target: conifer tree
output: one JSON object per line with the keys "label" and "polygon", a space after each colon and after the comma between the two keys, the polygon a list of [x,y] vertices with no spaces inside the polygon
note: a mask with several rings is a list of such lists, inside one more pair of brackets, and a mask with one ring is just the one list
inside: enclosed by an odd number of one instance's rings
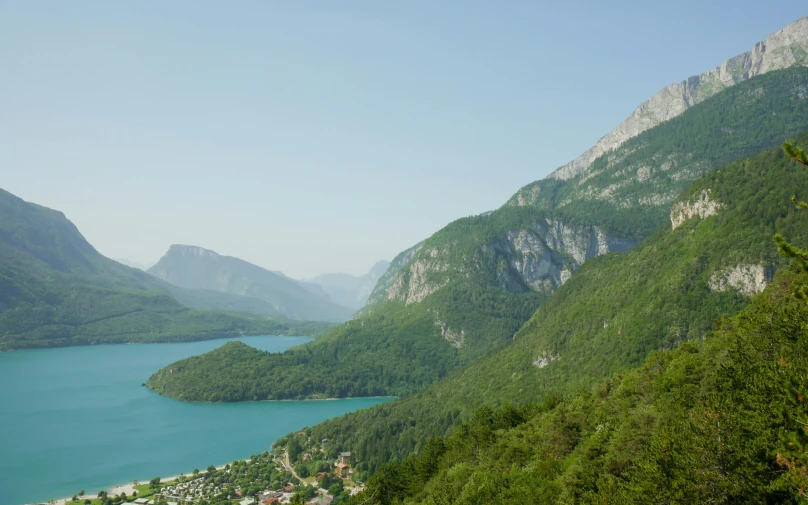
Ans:
{"label": "conifer tree", "polygon": [[[779,249],[780,253],[787,257],[794,258],[804,271],[808,272],[808,249],[796,247],[790,243],[780,234],[775,234],[774,239]],[[802,147],[793,146],[790,142],[785,142],[783,145],[784,152],[795,161],[805,166],[808,166],[808,157]],[[808,285],[801,285],[793,292],[794,296],[801,300],[808,302]],[[808,203],[799,200],[795,194],[792,199],[797,208],[803,210],[808,209]]]}

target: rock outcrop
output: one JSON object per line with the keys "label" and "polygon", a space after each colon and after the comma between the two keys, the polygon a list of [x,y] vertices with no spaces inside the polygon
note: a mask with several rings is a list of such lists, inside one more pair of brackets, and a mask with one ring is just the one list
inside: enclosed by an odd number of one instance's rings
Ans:
{"label": "rock outcrop", "polygon": [[615,149],[626,141],[655,126],[680,114],[693,105],[710,97],[727,87],[761,74],[797,65],[808,66],[808,17],[803,17],[755,45],[752,50],[731,58],[712,70],[666,87],[642,104],[616,128],[604,136],[592,147],[576,159],[554,171],[548,177],[563,180],[567,180],[585,172],[594,160],[605,153]]}
{"label": "rock outcrop", "polygon": [[365,313],[367,308],[374,304],[388,299],[388,292],[397,281],[399,274],[403,268],[407,266],[419,250],[423,247],[424,241],[415,245],[398,254],[390,264],[384,274],[379,279],[367,300],[366,307],[353,316],[355,318]]}
{"label": "rock outcrop", "polygon": [[711,199],[711,190],[707,189],[702,191],[699,196],[694,202],[682,201],[676,203],[672,206],[670,216],[672,227],[674,230],[687,220],[697,217],[703,219],[717,213],[723,206],[721,203]]}
{"label": "rock outcrop", "polygon": [[538,357],[534,362],[533,360],[533,365],[540,369],[561,358],[560,356],[544,351],[539,353]]}
{"label": "rock outcrop", "polygon": [[[448,253],[448,248],[440,249],[427,249],[417,259],[413,261],[394,279],[387,292],[386,299],[403,301],[407,304],[419,302],[445,285],[449,281],[449,277],[441,275],[436,275],[446,272],[450,269],[449,263],[440,258]],[[453,273],[462,273],[459,269]]]}
{"label": "rock outcrop", "polygon": [[730,288],[737,289],[743,296],[750,297],[763,291],[766,286],[770,283],[774,273],[774,269],[760,264],[747,264],[745,265],[737,265],[731,268],[719,271],[712,274],[708,283],[710,290],[715,291],[725,291]]}
{"label": "rock outcrop", "polygon": [[449,328],[447,324],[436,316],[435,324],[440,329],[441,335],[447,341],[454,347],[458,349],[462,348],[465,340],[465,330],[461,329],[459,331]]}
{"label": "rock outcrop", "polygon": [[[550,292],[565,282],[587,259],[611,252],[626,252],[636,245],[636,241],[610,236],[597,227],[568,225],[556,219],[542,218],[530,227],[508,231],[496,238],[480,244],[475,254],[466,254],[459,262],[453,244],[421,249],[412,254],[410,262],[397,270],[395,277],[384,287],[384,299],[402,302],[408,305],[419,302],[449,283],[464,277],[485,277],[491,264],[490,257],[496,257],[502,266],[496,274],[500,287],[516,292],[535,291]],[[376,290],[383,289],[381,281]]]}
{"label": "rock outcrop", "polygon": [[509,260],[511,269],[502,273],[502,277],[510,289],[517,290],[522,283],[537,291],[551,291],[566,282],[575,270],[583,264],[587,259],[610,252],[625,252],[637,245],[635,241],[609,236],[597,227],[572,226],[555,219],[544,219],[535,224],[532,228],[509,232],[506,240],[500,243],[500,248]]}

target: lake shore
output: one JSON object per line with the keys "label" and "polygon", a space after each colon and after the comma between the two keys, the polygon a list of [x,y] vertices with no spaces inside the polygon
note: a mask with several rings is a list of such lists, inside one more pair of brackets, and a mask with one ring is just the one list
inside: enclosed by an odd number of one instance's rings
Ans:
{"label": "lake shore", "polygon": [[[125,493],[129,502],[136,498],[132,498],[132,494],[136,491],[134,482],[138,482],[138,486],[148,483],[152,479],[147,479],[142,481],[136,480],[130,483],[118,485],[103,489],[110,496],[120,495],[121,493]],[[182,474],[166,477],[161,477],[160,483],[168,483],[174,481],[184,475],[190,477],[191,473],[186,474]],[[66,505],[72,501],[72,497],[68,497],[59,499],[50,502],[45,502],[55,505]],[[93,499],[98,498],[97,494],[86,494],[81,497],[76,497],[82,499]],[[228,464],[226,464],[215,467],[218,470],[222,469]],[[204,470],[199,475],[206,473]],[[36,504],[25,504],[28,505],[38,505]]]}

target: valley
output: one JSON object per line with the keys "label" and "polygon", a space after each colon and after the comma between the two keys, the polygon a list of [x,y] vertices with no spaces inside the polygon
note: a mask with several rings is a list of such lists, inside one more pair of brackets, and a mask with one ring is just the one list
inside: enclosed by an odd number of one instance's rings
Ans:
{"label": "valley", "polygon": [[[488,40],[453,69],[486,68],[483,80],[441,79],[440,65],[397,59],[393,80],[342,104],[351,83],[379,77],[365,62],[381,67],[423,45],[445,65],[462,56],[423,19],[403,30],[403,14],[345,9],[319,26],[306,11],[306,43],[277,28],[244,32],[251,44],[205,52],[214,61],[227,52],[227,66],[213,67],[229,93],[186,110],[217,120],[185,123],[196,150],[215,143],[219,164],[197,167],[169,156],[166,181],[150,182],[157,204],[143,213],[154,228],[132,252],[145,257],[159,242],[162,258],[149,268],[128,267],[101,254],[65,214],[0,189],[0,378],[0,503],[18,504],[62,498],[57,505],[365,505],[806,503],[808,476],[808,155],[808,17],[799,18],[718,66],[660,89],[570,163],[520,179],[491,211],[448,219],[411,241],[416,225],[448,203],[479,165],[487,168],[474,190],[482,197],[521,163],[545,163],[523,144],[550,145],[520,130],[537,111],[592,134],[571,93],[594,85],[542,74],[504,86],[496,70],[516,63],[518,15],[493,43],[479,27],[457,41]],[[478,120],[437,121],[466,93],[480,101],[478,86],[490,86],[492,100],[525,89],[546,94],[541,103],[501,102]],[[407,51],[373,54],[365,39],[357,46],[315,33],[348,21],[348,30]],[[286,41],[255,52],[270,61],[270,80],[254,64],[236,86],[239,65],[253,57],[252,43],[270,35]],[[408,123],[419,80],[451,93],[429,97],[425,123]],[[430,142],[422,166],[393,156],[394,139],[409,152],[413,134]],[[88,224],[88,235],[113,243],[71,194],[61,195]],[[635,76],[597,75],[618,100],[643,68]],[[615,65],[631,55],[656,69],[666,57],[649,51],[645,56],[614,53]],[[263,85],[278,103],[237,102]],[[447,180],[440,164],[456,169],[437,201],[432,191]],[[627,22],[601,14],[581,17],[587,23]],[[348,53],[341,77],[328,65]],[[407,248],[385,261],[387,242]],[[205,142],[198,128],[216,128],[228,124]],[[452,134],[470,149],[467,159],[455,149]],[[560,103],[580,114],[550,115]],[[219,82],[207,77],[193,82],[205,88]],[[178,96],[196,99],[188,84]],[[187,203],[205,192],[204,206]]]}

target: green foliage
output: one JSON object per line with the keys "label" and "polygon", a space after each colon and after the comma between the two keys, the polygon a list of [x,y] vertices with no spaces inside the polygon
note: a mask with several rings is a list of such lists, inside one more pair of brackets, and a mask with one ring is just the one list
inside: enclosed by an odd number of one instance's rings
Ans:
{"label": "green foliage", "polygon": [[808,406],[808,308],[787,295],[793,284],[808,282],[804,275],[783,271],[769,288],[733,319],[726,319],[703,342],[687,343],[675,350],[652,353],[638,369],[578,392],[560,403],[515,408],[507,405],[496,411],[483,407],[445,439],[430,441],[418,455],[384,465],[352,503],[377,504],[429,504],[590,503],[595,504],[740,503],[804,503],[807,484]]}
{"label": "green foliage", "polygon": [[531,205],[571,224],[598,225],[610,233],[622,237],[645,238],[666,221],[670,202],[695,179],[710,170],[778,145],[785,139],[808,130],[808,100],[801,98],[800,91],[808,82],[808,68],[793,67],[788,69],[768,73],[735,85],[692,107],[679,116],[664,122],[629,140],[615,150],[596,159],[585,173],[566,181],[547,179],[528,185],[510,200],[514,204],[520,196],[530,195]]}
{"label": "green foliage", "polygon": [[[248,400],[407,395],[445,376],[472,358],[442,339],[429,303],[404,307],[391,303],[360,320],[351,321],[310,345],[300,346],[281,353],[271,353],[260,351],[239,342],[232,342],[206,354],[179,361],[154,374],[146,384],[161,394],[187,401],[227,402]],[[513,333],[539,302],[524,304],[528,297],[509,304],[515,295],[502,291],[486,293],[483,299],[477,291],[464,296],[460,285],[436,298],[440,303],[444,297],[461,307],[479,305],[503,315],[498,319],[488,319],[484,310],[477,311],[477,319],[469,319],[467,327],[472,328],[478,322],[481,336],[500,340]]]}
{"label": "green foliage", "polygon": [[[801,249],[794,246],[785,239],[782,235],[778,233],[773,237],[781,253],[785,256],[793,259],[806,271],[808,271],[808,249]],[[787,155],[797,162],[804,166],[808,166],[808,157],[802,147],[794,147],[789,141],[783,144],[783,148]],[[794,292],[794,296],[804,301],[808,301],[808,285],[796,287]],[[801,201],[795,195],[791,198],[798,209],[803,210],[808,209],[808,203]]]}
{"label": "green foliage", "polygon": [[0,189],[0,350],[114,343],[185,341],[263,334],[303,334],[321,331],[329,325],[322,323],[290,322],[258,316],[211,311],[196,311],[180,304],[167,293],[162,282],[143,272],[123,266],[98,254],[73,225],[61,213],[23,201]]}
{"label": "green foliage", "polygon": [[[203,359],[192,358],[169,366],[151,379],[150,385],[163,394],[186,400],[210,401],[413,394],[510,340],[557,284],[548,276],[546,291],[534,291],[514,268],[520,253],[507,248],[508,239],[520,232],[547,225],[548,217],[586,228],[596,224],[617,237],[646,238],[667,221],[671,202],[694,178],[725,163],[775,145],[808,128],[808,100],[793,100],[795,89],[808,84],[808,68],[795,68],[756,77],[727,89],[596,160],[588,174],[568,181],[546,180],[524,189],[535,196],[531,205],[507,205],[491,213],[459,219],[428,238],[417,252],[407,251],[396,259],[360,316],[333,331],[319,341],[279,355],[244,354],[238,364],[215,351]],[[592,333],[598,336],[592,345],[571,351],[570,357],[558,363],[563,370],[549,382],[588,383],[618,368],[637,364],[654,349],[704,335],[718,314],[739,309],[745,303],[736,293],[712,294],[708,288],[709,275],[719,267],[719,259],[711,254],[710,233],[702,233],[681,257],[662,258],[647,248],[640,263],[613,268],[621,260],[612,258],[595,273],[604,276],[604,286],[595,302],[579,307],[577,315],[559,309],[559,314],[584,320],[586,332],[555,317],[550,326],[555,336],[542,348],[521,349],[521,366],[528,366],[543,352],[552,357],[571,331],[580,339]],[[754,252],[743,246],[736,254],[728,241],[724,247],[730,258],[741,255],[749,262],[769,260],[770,251],[762,252],[775,227],[765,216],[755,216],[762,224],[744,232],[755,237]],[[401,296],[388,301],[387,292],[395,283],[405,295],[417,276],[407,267],[419,261],[427,265],[416,285],[431,293],[420,301],[405,304]],[[556,269],[572,271],[579,262],[549,246],[546,258]],[[675,259],[676,267],[650,285],[639,281]],[[621,320],[612,321],[615,309],[608,302],[615,296],[623,297]],[[748,237],[716,230],[717,237],[743,242]],[[613,198],[593,197],[617,183]],[[533,372],[518,372],[514,383],[524,387],[519,377],[533,377]],[[485,386],[484,374],[479,385],[495,395],[498,388]],[[647,179],[638,175],[639,167],[650,167]],[[447,340],[463,338],[457,350]],[[605,357],[599,365],[591,361],[594,355]],[[633,322],[634,309],[645,315]],[[609,319],[608,331],[596,330]],[[576,363],[572,357],[580,355],[585,364]],[[549,235],[537,239],[551,244]],[[584,373],[572,373],[581,364]],[[667,316],[652,317],[659,310]]]}
{"label": "green foliage", "polygon": [[[721,291],[710,288],[710,279],[738,265],[762,265],[768,273],[785,262],[771,245],[771,236],[778,231],[802,242],[808,242],[808,217],[787,201],[793,187],[808,187],[808,171],[793,171],[793,163],[778,148],[711,172],[698,181],[679,199],[683,202],[694,201],[709,188],[711,197],[722,205],[717,214],[706,219],[690,219],[674,230],[668,225],[628,253],[608,255],[590,260],[563,286],[554,293],[506,346],[477,360],[417,395],[328,421],[311,429],[313,439],[329,438],[340,448],[354,452],[359,461],[355,469],[366,478],[388,460],[405,458],[433,436],[444,436],[481,404],[495,406],[504,402],[539,401],[558,392],[569,395],[616,373],[624,372],[641,363],[651,352],[702,339],[722,315],[735,313],[749,302],[736,288]],[[545,358],[542,369],[534,363]]]}

